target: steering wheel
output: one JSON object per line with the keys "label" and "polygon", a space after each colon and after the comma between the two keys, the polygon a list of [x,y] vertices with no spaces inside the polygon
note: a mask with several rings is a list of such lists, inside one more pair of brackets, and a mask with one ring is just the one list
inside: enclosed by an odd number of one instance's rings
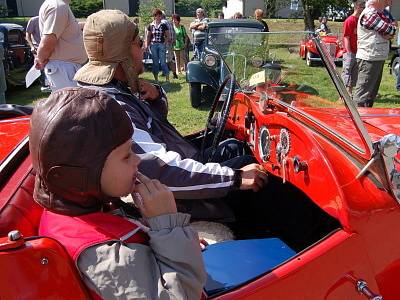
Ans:
{"label": "steering wheel", "polygon": [[[234,74],[228,74],[220,86],[218,90],[212,105],[210,111],[206,124],[203,137],[201,148],[201,153],[204,158],[204,154],[208,133],[212,131],[214,132],[214,138],[210,149],[211,153],[207,160],[208,162],[212,160],[215,154],[217,147],[221,141],[226,125],[234,95],[236,84],[236,79]],[[226,98],[225,98],[220,112],[216,114],[216,110],[220,101],[222,94],[227,87],[228,91]]]}

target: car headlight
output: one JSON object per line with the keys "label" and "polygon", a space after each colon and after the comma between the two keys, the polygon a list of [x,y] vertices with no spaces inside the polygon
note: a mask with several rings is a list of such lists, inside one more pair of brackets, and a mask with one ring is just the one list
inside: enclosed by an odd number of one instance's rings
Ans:
{"label": "car headlight", "polygon": [[211,55],[212,54],[207,54],[204,58],[204,62],[207,67],[214,67],[216,64],[216,60],[215,56]]}

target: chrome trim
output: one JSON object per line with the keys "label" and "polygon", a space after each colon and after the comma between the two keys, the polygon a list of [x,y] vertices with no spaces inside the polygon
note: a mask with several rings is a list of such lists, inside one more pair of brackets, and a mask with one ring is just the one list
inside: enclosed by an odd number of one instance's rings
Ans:
{"label": "chrome trim", "polygon": [[378,148],[384,163],[386,176],[392,192],[398,203],[400,204],[400,172],[396,168],[396,157],[399,152],[400,154],[400,136],[393,134],[388,134],[383,137],[378,143]]}
{"label": "chrome trim", "polygon": [[0,123],[12,123],[16,122],[25,121],[30,119],[30,117],[25,117],[23,118],[12,119],[14,120],[10,121],[10,119],[0,120]]}
{"label": "chrome trim", "polygon": [[26,138],[21,141],[5,159],[1,164],[0,167],[0,174],[2,174],[4,170],[7,166],[13,159],[17,157],[21,149],[28,145],[29,140],[28,135]]}

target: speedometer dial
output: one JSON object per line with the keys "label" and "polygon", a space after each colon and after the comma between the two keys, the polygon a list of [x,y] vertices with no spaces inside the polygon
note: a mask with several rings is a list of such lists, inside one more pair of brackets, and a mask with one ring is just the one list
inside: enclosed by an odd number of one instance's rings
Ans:
{"label": "speedometer dial", "polygon": [[262,161],[267,161],[270,157],[271,141],[270,134],[266,126],[262,126],[260,129],[259,134],[259,147],[260,157],[264,160]]}

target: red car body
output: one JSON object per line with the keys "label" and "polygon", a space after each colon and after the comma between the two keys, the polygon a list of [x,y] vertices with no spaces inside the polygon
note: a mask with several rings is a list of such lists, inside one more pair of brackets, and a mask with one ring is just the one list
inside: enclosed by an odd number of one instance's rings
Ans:
{"label": "red car body", "polygon": [[[323,227],[325,222],[333,223],[317,238],[309,239],[306,235],[298,237],[298,241],[309,240],[298,248],[294,255],[260,275],[234,288],[213,294],[210,298],[219,299],[328,299],[377,299],[395,300],[400,299],[398,283],[400,276],[400,208],[398,191],[390,185],[391,180],[385,170],[385,156],[390,154],[381,152],[379,144],[388,133],[400,136],[400,108],[365,108],[358,111],[360,119],[356,113],[349,114],[349,108],[318,108],[304,105],[304,99],[310,96],[300,89],[276,88],[265,85],[259,85],[252,92],[239,90],[235,92],[226,127],[236,138],[247,143],[258,162],[270,173],[271,181],[279,181],[284,192],[275,198],[271,189],[271,198],[258,200],[276,206],[276,210],[271,212],[271,219],[276,214],[277,223],[283,224],[281,230],[295,231],[298,226]],[[75,267],[63,247],[55,240],[36,236],[42,209],[33,200],[34,174],[29,156],[28,141],[29,117],[18,117],[0,120],[0,264],[3,270],[0,274],[0,296],[1,300],[18,299],[91,299]],[[323,222],[302,224],[298,220],[307,221],[309,217],[303,215],[302,207],[310,204]],[[400,173],[399,151],[394,154],[395,167],[391,175],[396,176]],[[267,129],[269,146],[266,154],[261,135]],[[279,156],[285,140],[283,131],[286,135],[287,156]],[[6,235],[13,230],[17,230],[24,236],[20,239],[16,234]],[[250,261],[252,256],[250,251],[245,259]],[[284,199],[285,194],[296,196]],[[302,216],[296,215],[300,209]],[[311,210],[303,210],[311,214]],[[298,231],[302,234],[308,231]]]}
{"label": "red car body", "polygon": [[[321,59],[311,36],[307,35],[300,43],[300,47],[299,54],[302,59],[306,60],[307,66],[315,66],[319,63],[321,63]],[[343,58],[344,50],[340,40],[339,36],[335,35],[324,35],[320,38],[325,44],[329,51],[330,55],[334,62],[341,63]]]}

